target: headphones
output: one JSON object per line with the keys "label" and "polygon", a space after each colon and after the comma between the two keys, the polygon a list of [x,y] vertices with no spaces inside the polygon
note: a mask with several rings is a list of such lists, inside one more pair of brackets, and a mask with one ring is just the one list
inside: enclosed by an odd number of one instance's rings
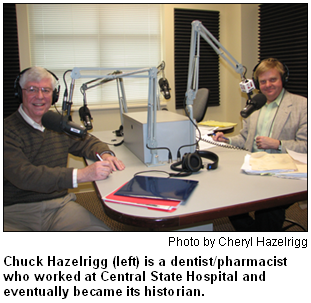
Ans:
{"label": "headphones", "polygon": [[[22,101],[22,89],[19,83],[20,79],[20,78],[24,73],[30,69],[29,67],[21,72],[20,73],[17,77],[14,82],[14,96],[20,100],[21,103]],[[54,89],[52,99],[52,105],[53,105],[57,102],[59,97],[60,85],[58,85],[57,88]],[[47,71],[58,81],[59,80],[55,74],[48,70]]]}
{"label": "headphones", "polygon": [[[288,81],[289,77],[289,70],[287,66],[282,62],[277,59],[272,59],[272,60],[280,62],[283,66],[284,71],[285,71],[281,78],[283,86],[284,87],[285,87]],[[255,66],[253,70],[252,79],[256,88],[256,89],[260,89],[258,80],[255,79],[254,74],[257,68],[262,61]]]}
{"label": "headphones", "polygon": [[[202,168],[204,168],[201,157],[206,158],[213,161],[213,163],[208,163],[207,166],[207,170],[217,169],[218,165],[219,159],[217,155],[215,153],[208,151],[196,151],[193,153],[188,153],[184,154],[182,160],[175,163],[171,165],[171,169],[175,171],[184,172],[185,172],[184,176],[190,175],[191,173],[199,171]],[[182,168],[177,168],[180,164]]]}

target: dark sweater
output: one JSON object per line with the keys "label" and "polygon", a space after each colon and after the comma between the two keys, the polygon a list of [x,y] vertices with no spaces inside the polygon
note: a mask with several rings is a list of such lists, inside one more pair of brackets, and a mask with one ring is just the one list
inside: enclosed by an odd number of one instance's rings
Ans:
{"label": "dark sweater", "polygon": [[75,139],[63,133],[61,134],[47,129],[43,132],[35,129],[26,122],[17,111],[4,120],[4,206],[20,203],[26,203],[42,201],[61,197],[67,194],[67,189],[73,187],[73,183],[72,176],[73,168],[67,168],[68,153],[96,160],[95,152],[102,152],[109,149],[107,145],[93,136],[87,136],[85,140]]}

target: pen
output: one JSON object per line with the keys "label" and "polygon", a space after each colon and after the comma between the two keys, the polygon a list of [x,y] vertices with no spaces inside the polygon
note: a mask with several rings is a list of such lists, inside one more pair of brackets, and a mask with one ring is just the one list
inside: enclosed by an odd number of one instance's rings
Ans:
{"label": "pen", "polygon": [[96,152],[96,154],[97,158],[101,161],[103,161],[103,160],[99,154],[99,153]]}
{"label": "pen", "polygon": [[[228,140],[230,140],[226,137],[222,136],[223,139]],[[217,135],[215,134],[217,133],[213,133],[213,136]]]}
{"label": "pen", "polygon": [[[96,152],[97,153],[95,153],[97,157],[100,161],[104,161],[100,155],[100,154]],[[110,172],[111,174],[113,172],[113,168]]]}

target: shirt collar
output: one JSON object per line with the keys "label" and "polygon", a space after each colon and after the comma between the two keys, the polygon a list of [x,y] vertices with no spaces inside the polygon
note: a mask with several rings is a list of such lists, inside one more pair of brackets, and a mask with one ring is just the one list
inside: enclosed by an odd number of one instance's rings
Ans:
{"label": "shirt collar", "polygon": [[44,132],[45,128],[46,127],[42,126],[34,121],[34,120],[27,115],[23,109],[23,107],[21,103],[18,109],[18,111],[25,121],[35,129],[40,130],[38,131]]}

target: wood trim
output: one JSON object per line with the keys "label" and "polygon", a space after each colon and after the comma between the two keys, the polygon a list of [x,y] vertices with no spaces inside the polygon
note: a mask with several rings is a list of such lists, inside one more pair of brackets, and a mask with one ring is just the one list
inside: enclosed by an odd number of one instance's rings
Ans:
{"label": "wood trim", "polygon": [[[125,224],[134,226],[145,227],[149,227],[150,229],[171,228],[175,228],[204,222],[215,219],[249,212],[264,209],[275,207],[283,205],[287,205],[302,201],[307,199],[308,195],[307,191],[281,196],[236,205],[227,207],[209,210],[185,215],[177,216],[152,218],[146,217],[139,217],[128,215],[124,213],[118,212],[112,209],[103,202],[102,204],[104,212],[112,219]],[[98,193],[97,188],[96,191]]]}

